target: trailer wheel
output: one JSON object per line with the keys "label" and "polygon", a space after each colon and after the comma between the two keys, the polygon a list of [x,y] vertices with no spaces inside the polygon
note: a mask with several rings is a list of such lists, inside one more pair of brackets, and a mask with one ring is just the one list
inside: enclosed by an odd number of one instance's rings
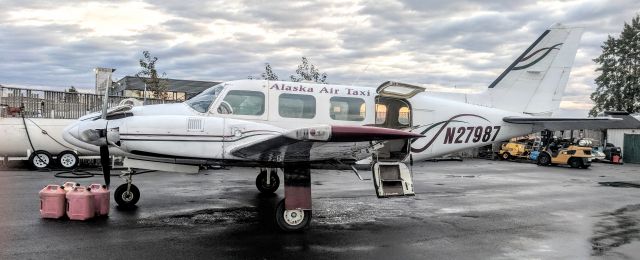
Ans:
{"label": "trailer wheel", "polygon": [[79,159],[76,153],[72,151],[68,150],[61,152],[57,157],[58,165],[64,169],[75,169],[79,164]]}
{"label": "trailer wheel", "polygon": [[32,168],[39,170],[47,168],[51,165],[52,159],[52,158],[51,154],[46,151],[42,150],[37,150],[30,155],[29,159],[29,163]]}

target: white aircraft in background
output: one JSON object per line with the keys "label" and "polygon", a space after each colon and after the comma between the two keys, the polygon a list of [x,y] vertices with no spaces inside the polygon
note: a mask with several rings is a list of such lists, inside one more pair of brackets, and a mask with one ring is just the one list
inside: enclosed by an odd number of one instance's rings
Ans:
{"label": "white aircraft in background", "polygon": [[[473,95],[445,95],[425,92],[422,87],[396,82],[386,82],[377,88],[292,82],[244,80],[226,82],[212,87],[184,103],[136,107],[121,106],[84,116],[65,130],[64,140],[85,149],[100,150],[105,173],[105,183],[109,183],[109,153],[125,156],[124,166],[129,168],[184,172],[196,172],[204,165],[217,165],[261,168],[255,183],[261,192],[275,192],[280,182],[276,169],[283,169],[285,198],[278,205],[275,218],[279,227],[289,232],[308,227],[311,217],[311,168],[332,169],[353,167],[359,160],[371,160],[375,190],[379,197],[413,194],[411,172],[404,162],[438,156],[469,148],[482,146],[546,129],[550,130],[611,127],[626,121],[618,118],[550,118],[551,113],[558,108],[574,60],[582,30],[556,25],[547,30],[494,81],[484,93]],[[131,174],[127,174],[126,182],[114,192],[116,202],[122,206],[130,206],[138,201],[140,193],[131,180]]]}

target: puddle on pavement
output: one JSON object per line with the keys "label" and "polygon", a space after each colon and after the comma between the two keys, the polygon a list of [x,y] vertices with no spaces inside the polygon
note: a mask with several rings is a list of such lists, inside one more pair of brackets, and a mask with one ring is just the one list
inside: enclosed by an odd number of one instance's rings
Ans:
{"label": "puddle on pavement", "polygon": [[445,177],[450,178],[474,178],[480,176],[478,175],[455,175],[447,174],[449,175],[445,175]]}
{"label": "puddle on pavement", "polygon": [[626,188],[640,188],[640,183],[632,182],[626,182],[615,181],[611,182],[599,182],[600,185],[605,186],[613,187]]}
{"label": "puddle on pavement", "polygon": [[185,213],[176,215],[163,216],[155,218],[143,219],[138,222],[142,224],[155,225],[191,226],[204,224],[208,225],[213,224],[222,226],[226,224],[259,222],[257,208],[246,207],[241,208],[211,209],[200,210],[189,213]]}
{"label": "puddle on pavement", "polygon": [[603,213],[597,216],[601,219],[594,224],[594,234],[590,240],[592,247],[592,255],[597,256],[602,256],[607,254],[611,250],[626,244],[635,243],[640,243],[640,204],[630,205],[611,212]]}

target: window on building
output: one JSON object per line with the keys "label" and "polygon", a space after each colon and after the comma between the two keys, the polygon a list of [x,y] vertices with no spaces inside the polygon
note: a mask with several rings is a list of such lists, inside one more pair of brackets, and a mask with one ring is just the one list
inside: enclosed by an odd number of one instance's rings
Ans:
{"label": "window on building", "polygon": [[279,116],[286,118],[308,118],[306,119],[314,118],[316,113],[316,98],[310,95],[286,94],[281,94],[279,97]]}
{"label": "window on building", "polygon": [[365,102],[362,98],[342,97],[332,97],[330,100],[330,114],[331,118],[335,120],[356,121],[363,121],[366,115],[366,107]]}
{"label": "window on building", "polygon": [[[252,115],[257,116],[263,114],[265,109],[265,97],[264,93],[256,91],[234,90],[230,90],[227,94],[224,99],[221,108],[224,107],[224,109],[222,109],[223,113],[226,113],[238,115]],[[219,112],[221,110],[219,107]]]}

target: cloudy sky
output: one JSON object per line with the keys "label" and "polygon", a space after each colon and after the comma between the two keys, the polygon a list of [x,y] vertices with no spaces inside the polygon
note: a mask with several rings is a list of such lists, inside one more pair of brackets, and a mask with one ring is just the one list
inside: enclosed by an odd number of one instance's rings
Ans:
{"label": "cloudy sky", "polygon": [[280,78],[287,78],[296,68],[301,56],[305,56],[327,74],[331,83],[376,86],[387,79],[426,85],[430,90],[452,90],[472,93],[482,90],[495,78],[541,33],[552,24],[557,22],[586,28],[562,107],[569,114],[585,114],[591,106],[588,96],[594,88],[595,65],[591,60],[600,54],[600,45],[608,35],[618,35],[625,21],[629,21],[640,12],[640,0],[534,1],[442,1],[424,0],[402,1],[324,1],[320,2],[286,1],[279,3],[272,1],[100,1],[46,0],[42,1],[2,0],[0,15],[0,85],[65,88],[72,85],[82,88],[92,88],[94,81],[92,69],[99,66],[116,68],[115,78],[136,74],[141,51],[147,50],[159,58],[158,69],[171,78],[202,80],[231,80],[259,76],[267,62],[271,63]]}

